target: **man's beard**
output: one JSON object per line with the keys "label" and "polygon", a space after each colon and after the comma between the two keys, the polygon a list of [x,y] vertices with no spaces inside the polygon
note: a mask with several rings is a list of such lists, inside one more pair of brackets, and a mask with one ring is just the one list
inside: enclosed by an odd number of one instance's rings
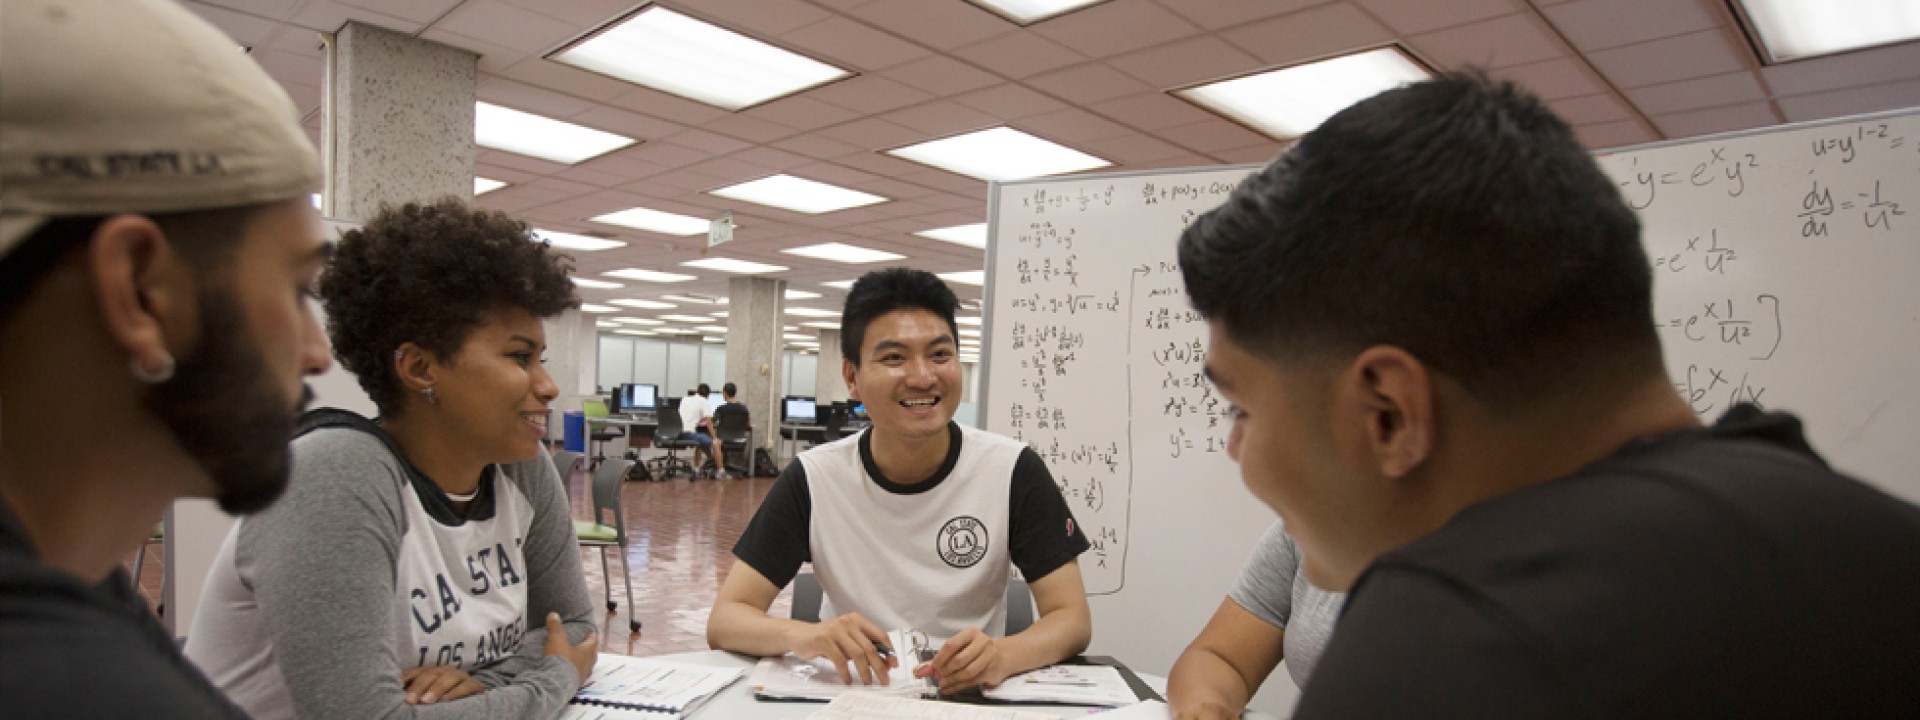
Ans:
{"label": "man's beard", "polygon": [[164,423],[180,446],[207,471],[213,483],[217,502],[229,514],[246,514],[266,508],[284,492],[289,474],[289,447],[298,414],[312,398],[311,388],[305,388],[300,403],[293,407],[279,394],[234,298],[219,290],[208,290],[200,296],[201,337],[179,360],[172,378],[151,388],[143,399],[144,406]]}

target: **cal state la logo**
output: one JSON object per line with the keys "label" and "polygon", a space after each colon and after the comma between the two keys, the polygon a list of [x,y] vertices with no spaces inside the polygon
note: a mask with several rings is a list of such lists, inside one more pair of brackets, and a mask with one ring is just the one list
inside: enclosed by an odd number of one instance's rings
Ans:
{"label": "cal state la logo", "polygon": [[982,522],[972,516],[959,516],[947,521],[938,533],[936,549],[945,563],[957,568],[972,567],[985,557],[989,540],[987,530]]}

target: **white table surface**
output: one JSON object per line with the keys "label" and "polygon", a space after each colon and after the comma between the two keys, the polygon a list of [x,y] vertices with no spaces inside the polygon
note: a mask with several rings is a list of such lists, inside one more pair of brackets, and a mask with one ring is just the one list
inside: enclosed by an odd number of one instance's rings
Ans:
{"label": "white table surface", "polygon": [[[798,702],[764,702],[755,699],[743,673],[742,677],[696,711],[689,720],[799,720],[824,707],[824,703]],[[657,656],[664,660],[720,667],[738,667],[749,673],[756,662],[755,658],[724,651],[708,650]],[[1084,718],[1099,708],[1076,706],[1044,705],[1027,706],[1009,705],[1004,707],[1052,715],[1063,718]],[[1165,695],[1165,681],[1162,677],[1139,673],[1139,677],[1154,690]],[[1270,719],[1274,716],[1250,711],[1242,717],[1253,720]]]}

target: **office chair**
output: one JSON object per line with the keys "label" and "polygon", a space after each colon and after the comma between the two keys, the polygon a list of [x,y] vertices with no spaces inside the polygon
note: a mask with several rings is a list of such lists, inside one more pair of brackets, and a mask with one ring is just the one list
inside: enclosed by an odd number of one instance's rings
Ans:
{"label": "office chair", "polygon": [[604,424],[596,424],[591,421],[596,418],[608,418],[610,414],[606,404],[600,400],[585,400],[582,405],[583,413],[589,432],[589,439],[594,443],[591,467],[597,467],[606,459],[604,455],[604,443],[613,439],[625,437],[624,429]]}
{"label": "office chair", "polygon": [[681,450],[695,447],[695,443],[681,439],[684,429],[683,422],[676,409],[659,413],[655,430],[653,445],[666,451],[666,455],[656,458],[652,461],[657,466],[653,476],[662,480],[670,479],[675,471],[685,471],[691,479],[695,476],[695,471],[691,463],[676,454]]}
{"label": "office chair", "polygon": [[583,461],[583,457],[581,453],[563,450],[552,454],[551,459],[561,481],[563,487],[570,489],[571,476]]}
{"label": "office chair", "polygon": [[[632,597],[630,571],[626,551],[628,542],[620,500],[621,486],[631,466],[632,461],[616,458],[609,462],[604,462],[595,470],[592,480],[592,497],[593,515],[591,520],[574,520],[579,546],[599,548],[603,569],[606,606],[610,613],[617,609],[617,603],[611,599],[611,577],[606,556],[608,548],[618,547],[623,569],[623,578],[630,615],[630,630],[637,633],[643,625],[634,614],[637,610]],[[609,510],[612,514],[612,525],[603,524]]]}
{"label": "office chair", "polygon": [[[736,447],[742,461],[741,470],[735,474],[744,478],[751,468],[750,448],[751,442],[750,413],[744,406],[724,405],[716,410],[713,422],[716,434],[715,442],[720,444],[724,457],[733,459]],[[721,472],[734,472],[728,468],[722,468]]]}
{"label": "office chair", "polygon": [[[1011,636],[1028,628],[1034,622],[1035,606],[1030,587],[1025,580],[1016,577],[1010,578],[1006,593],[1007,612],[1005,636]],[[807,622],[819,622],[823,591],[816,576],[810,572],[801,572],[796,575],[792,584],[793,594],[790,618]]]}
{"label": "office chair", "polygon": [[847,421],[848,410],[841,404],[836,402],[828,406],[822,434],[823,438],[822,443],[828,443],[839,439],[845,435],[844,428]]}
{"label": "office chair", "polygon": [[[139,588],[145,552],[148,545],[160,543],[164,552],[165,544],[165,527],[164,522],[155,524],[153,533],[137,550],[131,580],[137,594]],[[165,611],[165,601],[171,580],[171,573],[164,572],[159,597],[156,602],[155,613],[164,617]]]}

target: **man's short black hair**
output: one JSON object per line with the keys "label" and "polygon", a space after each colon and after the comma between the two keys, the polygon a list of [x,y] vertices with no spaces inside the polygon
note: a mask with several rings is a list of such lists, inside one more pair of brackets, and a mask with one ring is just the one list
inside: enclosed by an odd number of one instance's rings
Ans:
{"label": "man's short black hair", "polygon": [[735,383],[731,382],[726,382],[722,387],[723,396],[730,397],[737,395],[737,387]]}
{"label": "man's short black hair", "polygon": [[320,278],[319,291],[327,316],[328,331],[342,366],[352,372],[383,414],[397,414],[404,389],[393,372],[394,351],[409,341],[451,363],[470,332],[484,324],[492,312],[509,308],[523,309],[536,317],[548,318],[579,305],[570,276],[571,256],[554,252],[549,243],[535,236],[526,224],[500,212],[473,209],[451,196],[429,204],[409,203],[400,207],[385,206],[365,227],[345,233],[330,264]]}
{"label": "man's short black hair", "polygon": [[1186,229],[1177,249],[1188,295],[1199,313],[1222,324],[1235,343],[1271,358],[1354,353],[1377,344],[1400,347],[1497,408],[1582,387],[1594,371],[1630,376],[1663,367],[1651,312],[1651,277],[1637,218],[1566,125],[1528,93],[1470,70],[1382,93],[1338,113]]}
{"label": "man's short black hair", "polygon": [[947,323],[953,338],[959,338],[955,316],[959,305],[957,297],[946,283],[931,272],[907,267],[894,267],[868,273],[857,280],[851,288],[844,306],[841,325],[843,358],[857,366],[861,363],[860,355],[867,327],[874,319],[896,310],[924,310],[935,314]]}

